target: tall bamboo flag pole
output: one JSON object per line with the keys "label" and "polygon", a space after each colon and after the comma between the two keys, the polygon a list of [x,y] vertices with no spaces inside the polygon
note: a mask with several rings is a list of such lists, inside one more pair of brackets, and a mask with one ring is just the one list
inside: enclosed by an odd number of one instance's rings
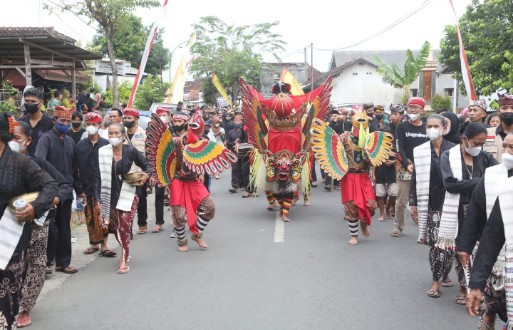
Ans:
{"label": "tall bamboo flag pole", "polygon": [[128,103],[127,102],[127,107],[132,107],[138,87],[145,69],[146,64],[156,35],[158,30],[158,25],[160,21],[165,15],[167,9],[168,1],[169,0],[165,0],[160,12],[157,18],[149,32],[145,47],[141,61],[132,89]]}

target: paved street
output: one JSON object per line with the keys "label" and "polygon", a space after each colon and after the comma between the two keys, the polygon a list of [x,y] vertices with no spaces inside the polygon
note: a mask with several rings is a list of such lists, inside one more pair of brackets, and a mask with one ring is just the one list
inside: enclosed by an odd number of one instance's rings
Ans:
{"label": "paved street", "polygon": [[[219,181],[213,180],[212,194],[217,206],[217,214],[204,233],[209,246],[208,251],[202,251],[191,241],[189,253],[178,253],[175,239],[169,238],[170,224],[167,217],[164,233],[136,235],[131,245],[130,272],[126,275],[117,275],[118,259],[82,255],[81,249],[88,244],[83,225],[76,230],[79,240],[74,246],[73,265],[82,267],[79,273],[68,277],[57,273],[47,282],[43,296],[32,313],[33,329],[476,329],[478,320],[469,317],[463,307],[454,303],[458,288],[442,288],[442,296],[436,300],[424,294],[430,287],[431,279],[428,260],[428,247],[416,244],[417,230],[410,219],[404,236],[398,239],[390,238],[393,221],[373,222],[370,239],[361,239],[359,246],[351,246],[346,243],[349,238],[347,224],[343,219],[339,190],[328,193],[320,186],[313,191],[312,206],[306,207],[300,203],[291,210],[290,217],[293,221],[285,224],[275,220],[276,214],[266,210],[265,197],[242,199],[241,193],[229,195],[229,172],[225,172]],[[109,245],[119,252],[118,244],[111,235]],[[450,278],[456,283],[457,279],[453,270]],[[149,222],[149,230],[155,223]]]}

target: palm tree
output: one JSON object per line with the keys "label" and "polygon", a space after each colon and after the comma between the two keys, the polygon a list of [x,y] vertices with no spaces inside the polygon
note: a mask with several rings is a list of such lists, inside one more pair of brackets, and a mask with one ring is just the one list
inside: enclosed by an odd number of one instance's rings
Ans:
{"label": "palm tree", "polygon": [[402,72],[396,64],[392,65],[387,64],[383,59],[376,55],[373,58],[378,67],[378,73],[382,76],[384,81],[396,88],[400,88],[404,91],[400,101],[407,100],[409,97],[409,87],[414,82],[422,68],[424,67],[428,58],[430,50],[430,42],[425,41],[418,55],[415,57],[410,49],[406,50],[406,56],[407,56],[403,71]]}

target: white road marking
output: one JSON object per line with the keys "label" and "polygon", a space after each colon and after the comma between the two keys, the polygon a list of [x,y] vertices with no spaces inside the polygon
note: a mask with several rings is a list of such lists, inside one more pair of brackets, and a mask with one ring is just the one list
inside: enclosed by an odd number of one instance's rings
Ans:
{"label": "white road marking", "polygon": [[283,243],[285,238],[285,230],[284,221],[281,219],[280,212],[276,212],[275,228],[274,239],[274,243]]}

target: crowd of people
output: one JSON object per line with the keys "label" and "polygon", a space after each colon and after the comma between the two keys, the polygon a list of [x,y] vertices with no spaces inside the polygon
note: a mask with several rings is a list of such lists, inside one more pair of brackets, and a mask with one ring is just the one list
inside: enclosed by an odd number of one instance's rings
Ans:
{"label": "crowd of people", "polygon": [[[77,104],[70,103],[68,91],[52,93],[45,110],[45,101],[40,89],[29,87],[24,90],[21,111],[18,118],[6,113],[0,115],[0,244],[10,248],[0,251],[0,327],[8,329],[32,324],[30,315],[46,278],[55,271],[73,275],[78,271],[72,264],[72,239],[70,222],[73,208],[83,213],[91,245],[82,253],[116,257],[108,243],[109,233],[114,235],[120,246],[118,274],[127,274],[130,269],[130,242],[135,232],[142,235],[148,232],[148,193],[155,193],[155,225],[150,231],[157,234],[163,230],[166,203],[171,208],[172,236],[177,238],[178,250],[185,253],[188,249],[184,226],[188,223],[192,238],[202,250],[208,247],[202,232],[215,214],[215,206],[209,195],[212,179],[219,179],[219,175],[199,175],[186,169],[182,154],[178,152],[178,170],[170,187],[162,187],[153,176],[146,149],[147,133],[139,124],[139,110],[131,108],[113,108],[104,115],[98,110],[101,99],[94,92]],[[479,329],[492,329],[497,315],[506,322],[513,312],[507,309],[513,302],[508,294],[513,258],[506,247],[512,243],[513,208],[506,202],[513,190],[509,177],[513,176],[513,94],[499,95],[499,110],[490,114],[485,100],[475,101],[459,116],[450,111],[427,114],[424,98],[412,97],[405,106],[397,104],[386,107],[367,102],[361,106],[370,131],[389,132],[394,138],[394,150],[383,164],[375,167],[360,154],[351,149],[354,110],[333,107],[326,121],[341,140],[349,156],[350,173],[338,181],[323,171],[318,181],[314,156],[306,158],[313,170],[310,180],[312,188],[322,184],[324,191],[341,190],[352,245],[358,244],[358,220],[363,235],[368,238],[372,215],[379,209],[378,221],[394,219],[391,237],[402,238],[408,211],[419,228],[418,243],[429,245],[428,259],[433,278],[427,295],[433,298],[441,297],[441,287],[454,286],[449,276],[454,263],[460,289],[454,302],[465,305],[472,315],[481,314]],[[172,135],[176,145],[184,144],[192,116],[201,115],[205,124],[200,133],[203,138],[227,147],[238,156],[238,161],[232,165],[229,192],[235,194],[242,190],[242,198],[258,197],[258,192],[252,185],[250,168],[252,143],[243,114],[235,108],[217,109],[211,106],[186,108],[180,103],[176,109],[158,107],[156,114]],[[351,191],[355,185],[365,185],[365,212],[354,206],[358,197]],[[14,202],[29,195],[33,197],[25,206],[16,208]],[[486,307],[478,310],[483,294]],[[131,228],[137,215],[137,230]],[[296,193],[293,204],[300,199]],[[305,195],[305,205],[311,204]]]}

